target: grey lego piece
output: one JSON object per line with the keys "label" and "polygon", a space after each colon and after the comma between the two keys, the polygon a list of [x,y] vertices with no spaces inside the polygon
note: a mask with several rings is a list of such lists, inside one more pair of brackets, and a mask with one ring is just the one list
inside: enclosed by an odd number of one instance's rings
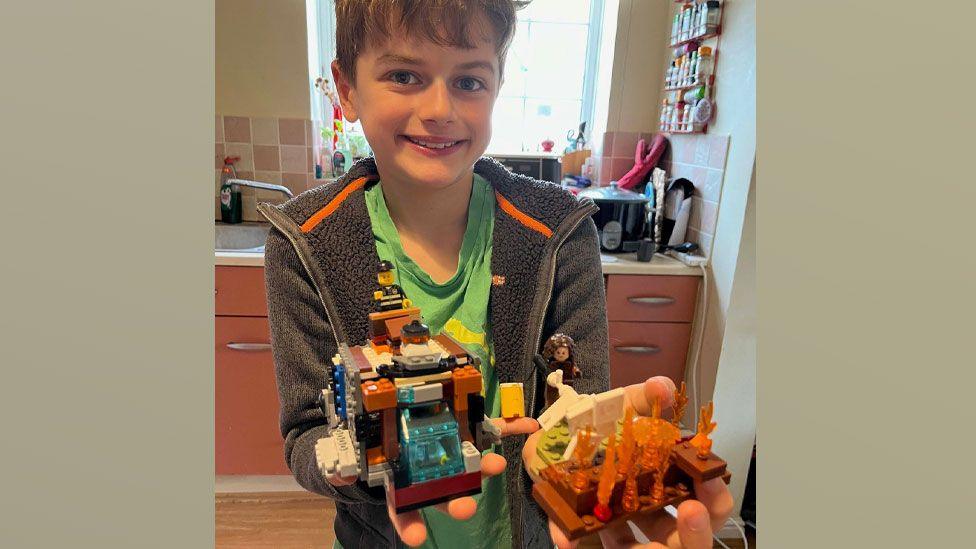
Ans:
{"label": "grey lego piece", "polygon": [[351,438],[348,430],[340,429],[333,434],[338,451],[338,463],[337,468],[340,476],[345,477],[358,476],[360,472],[359,464],[355,450],[355,446]]}
{"label": "grey lego piece", "polygon": [[344,366],[346,392],[345,390],[346,404],[346,427],[353,458],[356,463],[356,473],[362,481],[367,480],[368,465],[367,467],[366,449],[359,442],[355,426],[356,416],[363,413],[363,404],[358,395],[361,383],[359,370],[346,344],[340,344],[338,350],[340,359]]}
{"label": "grey lego piece", "polygon": [[339,419],[336,413],[334,391],[327,388],[322,390],[322,395],[323,411],[326,417],[330,430],[338,426]]}
{"label": "grey lego piece", "polygon": [[414,386],[412,387],[414,399],[414,403],[426,402],[435,400],[439,400],[443,398],[443,385],[440,383],[429,383],[422,385]]}
{"label": "grey lego piece", "polygon": [[387,476],[392,477],[392,468],[388,463],[384,462],[384,463],[369,466],[367,474],[367,483],[369,487],[383,486]]}
{"label": "grey lego piece", "polygon": [[480,471],[481,458],[482,456],[480,451],[469,441],[462,441],[461,446],[461,451],[464,463],[465,473],[468,473]]}

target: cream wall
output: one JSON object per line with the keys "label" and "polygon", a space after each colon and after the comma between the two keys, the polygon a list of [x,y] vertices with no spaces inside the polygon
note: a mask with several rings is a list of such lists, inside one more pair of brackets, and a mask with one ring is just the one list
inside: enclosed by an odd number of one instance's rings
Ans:
{"label": "cream wall", "polygon": [[215,0],[216,34],[215,40],[216,88],[215,108],[218,115],[232,115],[306,119],[310,117],[307,32],[304,0]]}

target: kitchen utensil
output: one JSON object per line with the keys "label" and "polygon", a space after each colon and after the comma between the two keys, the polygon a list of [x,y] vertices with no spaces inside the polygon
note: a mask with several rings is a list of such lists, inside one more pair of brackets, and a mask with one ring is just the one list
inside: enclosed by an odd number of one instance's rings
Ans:
{"label": "kitchen utensil", "polygon": [[593,215],[600,239],[601,249],[607,252],[632,252],[638,249],[640,241],[645,235],[647,209],[649,200],[646,196],[618,188],[616,182],[612,182],[608,187],[590,188],[579,192],[577,196],[590,198],[600,208]]}

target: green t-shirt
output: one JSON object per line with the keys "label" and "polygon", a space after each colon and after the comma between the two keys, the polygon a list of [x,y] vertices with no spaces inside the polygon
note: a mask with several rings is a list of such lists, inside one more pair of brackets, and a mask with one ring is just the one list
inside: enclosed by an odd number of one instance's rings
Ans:
{"label": "green t-shirt", "polygon": [[[490,417],[500,417],[499,383],[493,366],[494,360],[488,309],[491,275],[490,271],[495,200],[492,186],[483,178],[475,173],[469,205],[467,223],[459,256],[457,272],[446,283],[438,284],[405,253],[386,205],[381,182],[366,190],[365,197],[379,258],[393,262],[396,281],[413,304],[421,309],[424,320],[433,335],[446,332],[481,360],[485,387],[485,407]],[[428,529],[428,539],[422,547],[429,548],[457,547],[460,543],[472,547],[503,547],[511,544],[511,529],[503,473],[482,481],[482,494],[474,496],[478,504],[477,514],[467,521],[457,521],[431,507],[420,510]]]}

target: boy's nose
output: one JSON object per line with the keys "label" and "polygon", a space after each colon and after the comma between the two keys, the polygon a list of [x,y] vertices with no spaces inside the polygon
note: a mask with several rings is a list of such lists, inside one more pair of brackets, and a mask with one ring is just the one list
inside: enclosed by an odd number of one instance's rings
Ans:
{"label": "boy's nose", "polygon": [[454,121],[456,117],[452,95],[447,83],[442,81],[436,81],[428,87],[425,93],[419,97],[418,114],[423,121],[439,124],[446,124]]}

